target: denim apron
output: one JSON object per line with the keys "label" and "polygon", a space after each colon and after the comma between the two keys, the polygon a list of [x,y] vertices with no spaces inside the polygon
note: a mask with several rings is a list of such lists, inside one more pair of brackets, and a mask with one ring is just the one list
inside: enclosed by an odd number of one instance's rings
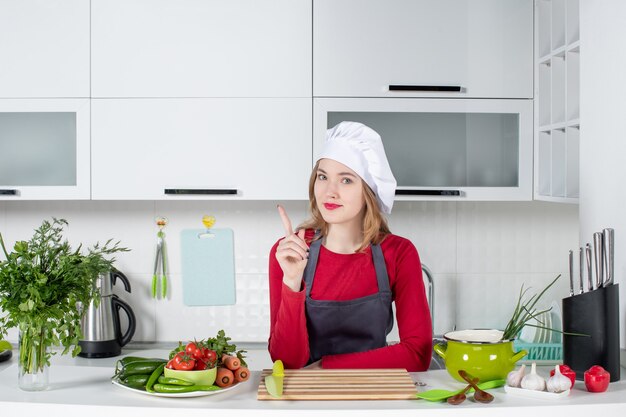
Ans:
{"label": "denim apron", "polygon": [[305,308],[309,341],[310,355],[309,363],[315,362],[325,355],[359,352],[366,351],[386,346],[386,337],[393,327],[392,298],[385,262],[382,251],[379,245],[371,245],[372,258],[375,267],[378,289],[377,293],[355,299],[342,301],[330,300],[313,300],[310,295],[314,280],[321,244],[321,238],[311,244],[309,250],[309,258],[304,273],[304,279],[306,286]]}

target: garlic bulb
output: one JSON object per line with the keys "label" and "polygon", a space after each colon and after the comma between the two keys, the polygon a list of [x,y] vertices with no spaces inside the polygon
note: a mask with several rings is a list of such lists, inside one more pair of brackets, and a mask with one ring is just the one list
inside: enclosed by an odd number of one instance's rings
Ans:
{"label": "garlic bulb", "polygon": [[524,378],[525,372],[525,364],[523,364],[518,370],[514,370],[508,373],[506,380],[507,385],[511,387],[520,387],[523,376]]}
{"label": "garlic bulb", "polygon": [[521,388],[532,390],[540,391],[544,391],[546,386],[546,382],[542,377],[537,374],[536,369],[536,363],[532,362],[531,373],[523,377],[521,383]]}
{"label": "garlic bulb", "polygon": [[569,389],[571,385],[571,380],[567,377],[562,374],[560,370],[559,365],[555,365],[555,372],[553,376],[548,379],[547,384],[547,390],[551,392],[558,393],[565,391]]}

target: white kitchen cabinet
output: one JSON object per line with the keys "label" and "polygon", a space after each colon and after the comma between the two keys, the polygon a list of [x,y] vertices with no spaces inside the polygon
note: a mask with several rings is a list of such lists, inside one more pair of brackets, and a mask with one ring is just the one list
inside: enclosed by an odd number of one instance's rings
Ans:
{"label": "white kitchen cabinet", "polygon": [[308,180],[311,168],[311,99],[293,98],[271,99],[206,98],[202,99],[92,99],[92,198],[96,200],[110,200],[249,199],[306,199],[308,195]]}
{"label": "white kitchen cabinet", "polygon": [[578,204],[579,193],[579,154],[580,132],[580,53],[579,0],[535,0],[536,42],[535,88],[536,92],[535,115],[535,187],[534,198],[538,200]]}
{"label": "white kitchen cabinet", "polygon": [[90,0],[1,0],[0,5],[0,98],[40,98],[89,97],[89,38],[90,34],[89,19]]}
{"label": "white kitchen cabinet", "polygon": [[314,0],[313,17],[314,80],[313,95],[317,97],[450,97],[489,98],[533,98],[533,0]]}
{"label": "white kitchen cabinet", "polygon": [[0,200],[21,200],[90,199],[90,99],[1,99],[0,104]]}
{"label": "white kitchen cabinet", "polygon": [[92,0],[92,97],[311,97],[312,49],[312,14],[310,0]]}
{"label": "white kitchen cabinet", "polygon": [[532,200],[533,152],[533,100],[521,99],[509,100],[421,99],[350,98],[314,98],[314,143],[313,152],[315,161],[323,146],[326,130],[344,120],[361,122],[375,130],[381,135],[391,168],[397,181],[396,200],[448,200],[452,201],[511,200]]}

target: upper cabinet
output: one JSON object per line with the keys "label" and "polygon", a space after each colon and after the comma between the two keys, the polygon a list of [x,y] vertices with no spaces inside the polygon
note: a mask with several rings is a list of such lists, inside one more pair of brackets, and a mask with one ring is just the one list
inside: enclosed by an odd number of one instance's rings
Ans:
{"label": "upper cabinet", "polygon": [[392,2],[384,0],[314,0],[313,15],[314,97],[416,97],[533,98],[533,0],[396,0]]}
{"label": "upper cabinet", "polygon": [[0,98],[32,98],[89,97],[89,30],[89,0],[2,0],[0,4]]}
{"label": "upper cabinet", "polygon": [[311,97],[312,51],[311,0],[277,0],[269,1],[247,0],[92,0],[92,97]]}
{"label": "upper cabinet", "polygon": [[90,199],[90,122],[90,99],[1,99],[0,104],[0,200],[10,200],[21,199],[25,200]]}
{"label": "upper cabinet", "polygon": [[113,200],[248,199],[306,199],[308,195],[308,182],[311,166],[311,98],[201,98],[197,99],[92,99],[92,198]]}
{"label": "upper cabinet", "polygon": [[384,98],[314,98],[314,140],[313,153],[315,161],[324,145],[326,130],[345,120],[360,122],[369,126],[381,135],[389,163],[397,181],[396,200],[457,200],[461,201],[498,200],[532,200],[533,135],[532,130],[532,101],[523,99],[468,100],[464,99],[408,99],[392,100]]}

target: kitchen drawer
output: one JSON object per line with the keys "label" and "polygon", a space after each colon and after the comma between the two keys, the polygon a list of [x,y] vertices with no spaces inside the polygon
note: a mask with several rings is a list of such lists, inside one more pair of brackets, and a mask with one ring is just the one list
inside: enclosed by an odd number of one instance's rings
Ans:
{"label": "kitchen drawer", "polygon": [[310,97],[312,65],[311,5],[309,0],[92,0],[92,97]]}
{"label": "kitchen drawer", "polygon": [[[313,32],[314,43],[314,97],[424,97],[533,98],[533,0],[314,0]],[[460,91],[440,91],[450,87],[460,87]],[[401,90],[392,90],[395,84]]]}
{"label": "kitchen drawer", "polygon": [[306,199],[308,195],[308,179],[311,167],[311,99],[246,99],[234,98],[208,99],[92,99],[92,198],[96,200],[231,199],[239,200],[280,199]]}
{"label": "kitchen drawer", "polygon": [[1,99],[0,104],[0,200],[21,200],[90,199],[90,99]]}
{"label": "kitchen drawer", "polygon": [[321,151],[327,129],[344,120],[360,122],[374,129],[381,135],[390,165],[398,184],[395,200],[532,200],[533,150],[533,100],[430,99],[342,98],[314,98],[314,160]]}

